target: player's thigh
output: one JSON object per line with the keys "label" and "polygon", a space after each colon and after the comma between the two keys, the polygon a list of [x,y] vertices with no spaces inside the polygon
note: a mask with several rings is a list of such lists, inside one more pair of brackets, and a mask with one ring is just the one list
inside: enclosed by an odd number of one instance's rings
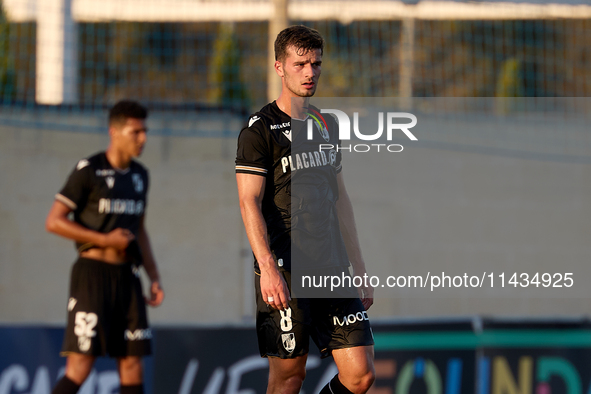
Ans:
{"label": "player's thigh", "polygon": [[336,350],[368,346],[373,346],[374,342],[371,327],[367,313],[360,299],[356,298],[344,298],[342,299],[320,299],[313,303],[313,326],[311,330],[312,337],[320,350],[323,357],[326,357]]}
{"label": "player's thigh", "polygon": [[109,291],[111,276],[111,268],[106,264],[95,260],[79,258],[73,266],[70,281],[70,296],[67,307],[68,311],[68,321],[62,351],[67,354],[78,353],[89,356],[102,356],[106,354],[107,334],[110,330],[111,312],[105,299],[109,297]]}
{"label": "player's thigh", "polygon": [[300,356],[290,359],[284,359],[272,357],[268,357],[269,363],[269,371],[270,377],[272,376],[277,378],[281,378],[285,379],[291,377],[296,376],[304,380],[306,371],[305,372],[305,368],[307,359],[307,353],[306,355]]}
{"label": "player's thigh", "polygon": [[112,328],[109,334],[109,344],[108,348],[109,354],[113,357],[122,358],[130,356],[143,357],[151,354],[151,344],[152,332],[148,324],[145,301],[142,292],[140,279],[136,274],[137,271],[130,267],[121,267],[122,271],[117,285],[119,289],[117,292],[118,296],[116,299],[117,308],[113,310],[113,317]]}
{"label": "player's thigh", "polygon": [[137,356],[128,356],[126,357],[121,357],[117,358],[117,363],[119,375],[120,375],[121,385],[135,385],[143,383],[143,365],[141,357]]}
{"label": "player's thigh", "polygon": [[[285,359],[294,359],[307,354],[309,350],[309,342],[311,318],[310,307],[310,301],[306,299],[298,299],[292,298],[289,302],[289,308],[284,311],[279,311],[268,306],[262,298],[260,287],[260,279],[258,274],[255,279],[255,288],[257,309],[256,316],[256,325],[259,348],[261,356],[265,357]],[[289,273],[284,273],[286,281],[289,286]]]}

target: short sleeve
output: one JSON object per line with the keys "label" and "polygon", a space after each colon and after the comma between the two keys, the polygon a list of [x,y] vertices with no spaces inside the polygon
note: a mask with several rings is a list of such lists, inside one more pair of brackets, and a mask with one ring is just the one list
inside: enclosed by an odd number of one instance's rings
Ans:
{"label": "short sleeve", "polygon": [[265,176],[271,167],[272,155],[268,143],[263,136],[264,128],[264,123],[258,117],[250,118],[249,127],[244,128],[241,132],[238,139],[237,153],[235,162],[236,166],[236,173],[244,173]]}
{"label": "short sleeve", "polygon": [[66,183],[60,191],[55,197],[55,199],[63,203],[71,209],[76,210],[84,204],[88,197],[89,191],[89,178],[91,175],[92,170],[89,161],[85,159],[79,162],[70,175]]}

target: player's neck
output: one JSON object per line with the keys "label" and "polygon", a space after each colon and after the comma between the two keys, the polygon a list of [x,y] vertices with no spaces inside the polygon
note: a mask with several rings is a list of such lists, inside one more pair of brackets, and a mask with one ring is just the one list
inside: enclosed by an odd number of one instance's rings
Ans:
{"label": "player's neck", "polygon": [[297,119],[305,119],[306,115],[306,108],[308,107],[309,99],[308,97],[302,97],[285,94],[285,90],[283,90],[280,96],[276,101],[278,108],[292,118]]}
{"label": "player's neck", "polygon": [[118,170],[123,170],[127,169],[130,165],[132,157],[118,150],[114,146],[110,145],[107,149],[105,154],[106,154],[107,159],[113,168],[120,169]]}

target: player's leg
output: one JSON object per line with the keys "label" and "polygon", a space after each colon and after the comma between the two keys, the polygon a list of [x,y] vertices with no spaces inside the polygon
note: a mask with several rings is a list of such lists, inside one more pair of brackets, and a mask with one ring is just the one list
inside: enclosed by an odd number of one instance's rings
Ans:
{"label": "player's leg", "polygon": [[67,357],[65,374],[56,385],[51,394],[73,394],[77,393],[83,383],[89,375],[96,358],[92,356],[74,353],[70,353]]}
{"label": "player's leg", "polygon": [[[303,300],[292,298],[289,302],[289,308],[283,312],[269,307],[262,298],[260,287],[260,276],[255,274],[255,289],[257,309],[256,324],[259,350],[262,357],[268,357],[269,363],[269,377],[267,393],[297,394],[301,388],[305,375],[305,368],[309,346],[310,309],[308,300]],[[284,277],[289,288],[291,280],[289,272],[283,272]]]}
{"label": "player's leg", "polygon": [[297,394],[300,390],[306,374],[305,367],[307,358],[307,354],[291,359],[269,358],[269,377],[267,390],[267,394]]}
{"label": "player's leg", "polygon": [[146,307],[143,296],[141,283],[138,269],[128,263],[119,267],[117,286],[120,290],[116,301],[118,308],[113,309],[113,328],[109,337],[109,354],[117,358],[117,364],[120,377],[120,394],[143,394],[143,366],[142,357],[146,356],[151,354],[151,343],[152,333],[149,327],[147,318]]}
{"label": "player's leg", "polygon": [[117,365],[121,383],[120,392],[122,394],[143,394],[143,366],[141,357],[135,356],[128,356],[126,357],[121,357],[117,358]]}
{"label": "player's leg", "polygon": [[314,303],[313,318],[314,326],[312,332],[313,338],[324,355],[332,354],[339,372],[321,391],[322,394],[347,394],[351,393],[360,394],[367,392],[373,383],[375,376],[373,361],[374,357],[373,346],[373,336],[367,313],[359,298],[347,298],[343,299],[327,299]]}
{"label": "player's leg", "polygon": [[103,278],[104,263],[93,260],[80,258],[73,264],[70,280],[70,296],[67,307],[68,311],[68,320],[61,354],[67,355],[65,376],[58,382],[52,393],[57,394],[75,394],[90,373],[96,357],[105,355],[105,333],[108,329],[109,323],[109,313],[103,314],[104,282],[96,278]]}
{"label": "player's leg", "polygon": [[358,394],[362,394],[367,392],[375,380],[375,374],[373,362],[374,356],[373,346],[359,346],[355,347],[333,350],[332,354],[339,372],[325,388],[320,392],[323,394],[346,394],[351,393]]}

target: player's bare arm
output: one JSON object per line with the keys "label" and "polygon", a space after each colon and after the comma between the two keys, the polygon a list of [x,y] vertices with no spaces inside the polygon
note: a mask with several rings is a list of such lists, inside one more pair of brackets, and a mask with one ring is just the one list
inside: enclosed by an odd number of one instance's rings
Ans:
{"label": "player's bare arm", "polygon": [[159,273],[152,250],[149,236],[144,224],[145,220],[145,215],[141,220],[138,232],[138,242],[142,255],[144,268],[151,282],[150,291],[150,298],[146,298],[146,303],[152,307],[156,307],[160,305],[164,298],[164,292],[161,286]]}
{"label": "player's bare arm", "polygon": [[72,211],[69,207],[60,201],[55,200],[46,219],[46,230],[66,238],[79,242],[92,244],[100,248],[111,248],[116,250],[120,253],[124,251],[132,240],[136,237],[127,229],[118,228],[108,233],[101,233],[87,228],[69,219],[68,216]]}
{"label": "player's bare arm", "polygon": [[[366,266],[362,255],[357,232],[353,209],[349,196],[346,189],[342,171],[337,176],[337,182],[339,190],[339,198],[336,204],[340,228],[346,247],[347,253],[355,275],[363,276],[366,272]],[[363,293],[361,297],[363,305],[367,310],[373,303],[373,289],[370,285],[368,288],[363,288]]]}
{"label": "player's bare arm", "polygon": [[267,303],[273,308],[283,310],[289,307],[288,302],[290,298],[289,292],[285,281],[277,268],[274,258],[267,240],[267,229],[261,208],[265,187],[265,178],[257,175],[236,173],[241,213],[249,241],[254,254],[257,260],[261,274],[261,288],[263,299],[268,300],[273,299]]}

